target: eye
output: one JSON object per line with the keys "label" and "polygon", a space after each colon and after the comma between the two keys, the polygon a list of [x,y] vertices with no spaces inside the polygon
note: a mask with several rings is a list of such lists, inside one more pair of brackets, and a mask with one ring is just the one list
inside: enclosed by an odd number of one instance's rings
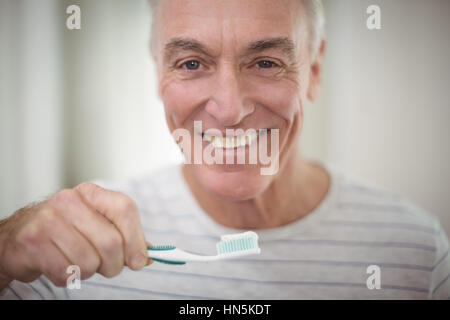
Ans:
{"label": "eye", "polygon": [[182,66],[187,66],[185,67],[189,70],[195,70],[199,69],[200,65],[200,62],[196,60],[189,60],[182,64]]}
{"label": "eye", "polygon": [[275,67],[279,66],[277,64],[271,61],[267,60],[262,60],[258,62],[257,61],[257,65],[261,68],[267,69],[271,68],[275,66]]}

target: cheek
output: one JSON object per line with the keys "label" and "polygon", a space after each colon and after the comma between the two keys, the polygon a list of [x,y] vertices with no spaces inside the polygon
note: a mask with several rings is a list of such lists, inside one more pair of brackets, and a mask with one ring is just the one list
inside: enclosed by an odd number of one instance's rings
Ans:
{"label": "cheek", "polygon": [[[307,77],[303,76],[299,81],[295,81],[287,79],[281,79],[277,81],[270,80],[266,81],[259,79],[251,81],[247,80],[240,83],[242,84],[241,92],[256,104],[260,104],[285,120],[291,122],[296,115],[302,111],[302,102],[306,94],[305,85],[298,84],[307,82]],[[176,127],[182,127],[185,122],[192,118],[199,106],[206,104],[209,98],[211,90],[211,79],[199,79],[186,81],[174,79],[170,79],[162,82],[161,97],[165,107],[166,116],[171,118]]]}
{"label": "cheek", "polygon": [[295,83],[289,80],[281,80],[275,83],[274,82],[266,83],[252,84],[251,92],[254,93],[255,100],[275,114],[289,122],[293,121],[296,114],[298,114],[301,109],[301,96],[298,84]]}
{"label": "cheek", "polygon": [[195,111],[206,99],[202,92],[204,92],[201,85],[195,81],[173,81],[166,85],[163,82],[161,96],[165,109],[166,116],[172,119],[176,127],[182,127],[184,123]]}

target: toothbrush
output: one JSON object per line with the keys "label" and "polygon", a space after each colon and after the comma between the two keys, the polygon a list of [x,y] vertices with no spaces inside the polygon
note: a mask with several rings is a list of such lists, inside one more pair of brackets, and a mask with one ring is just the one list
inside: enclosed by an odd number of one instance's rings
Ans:
{"label": "toothbrush", "polygon": [[147,247],[149,257],[158,262],[173,264],[184,264],[187,262],[192,262],[196,261],[201,262],[207,262],[233,258],[236,257],[260,253],[260,249],[258,245],[258,237],[256,233],[251,231],[248,231],[243,233],[221,236],[221,241],[216,244],[217,252],[218,254],[214,256],[207,256],[191,253],[180,249],[170,245],[166,245],[151,247]]}

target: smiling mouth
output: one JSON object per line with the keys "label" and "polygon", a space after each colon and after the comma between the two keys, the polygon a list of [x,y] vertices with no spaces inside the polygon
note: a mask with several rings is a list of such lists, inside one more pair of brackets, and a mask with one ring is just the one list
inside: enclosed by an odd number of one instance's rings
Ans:
{"label": "smiling mouth", "polygon": [[269,133],[271,129],[259,129],[258,131],[254,130],[254,131],[243,135],[227,137],[227,136],[224,137],[220,136],[210,135],[203,132],[201,135],[203,140],[204,141],[208,142],[215,148],[231,149],[249,146],[249,147],[256,141],[259,136]]}

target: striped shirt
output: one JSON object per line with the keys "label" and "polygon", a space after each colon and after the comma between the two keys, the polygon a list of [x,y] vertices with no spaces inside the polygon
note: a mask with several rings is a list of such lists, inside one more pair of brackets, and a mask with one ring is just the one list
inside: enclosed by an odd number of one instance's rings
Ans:
{"label": "striped shirt", "polygon": [[[169,265],[156,262],[140,271],[133,271],[125,267],[117,277],[109,279],[97,274],[87,280],[81,281],[81,289],[56,288],[43,276],[31,283],[13,282],[0,293],[0,299],[430,299],[450,299],[450,263],[448,238],[436,218],[404,198],[345,174],[330,164],[323,164],[332,177],[329,191],[319,206],[304,218],[288,225],[272,229],[258,230],[261,254],[225,261],[206,263],[188,263],[184,265]],[[180,166],[166,168],[149,176],[120,183],[101,184],[105,187],[126,193],[134,199],[140,208],[142,223],[147,240],[154,244],[171,244],[186,250],[209,255],[215,255],[215,245],[220,239],[220,235],[239,232],[243,230],[229,229],[215,222],[202,210],[192,195],[181,173]],[[380,289],[370,287],[375,277],[379,276]],[[372,273],[369,266],[377,266],[379,272]]]}

